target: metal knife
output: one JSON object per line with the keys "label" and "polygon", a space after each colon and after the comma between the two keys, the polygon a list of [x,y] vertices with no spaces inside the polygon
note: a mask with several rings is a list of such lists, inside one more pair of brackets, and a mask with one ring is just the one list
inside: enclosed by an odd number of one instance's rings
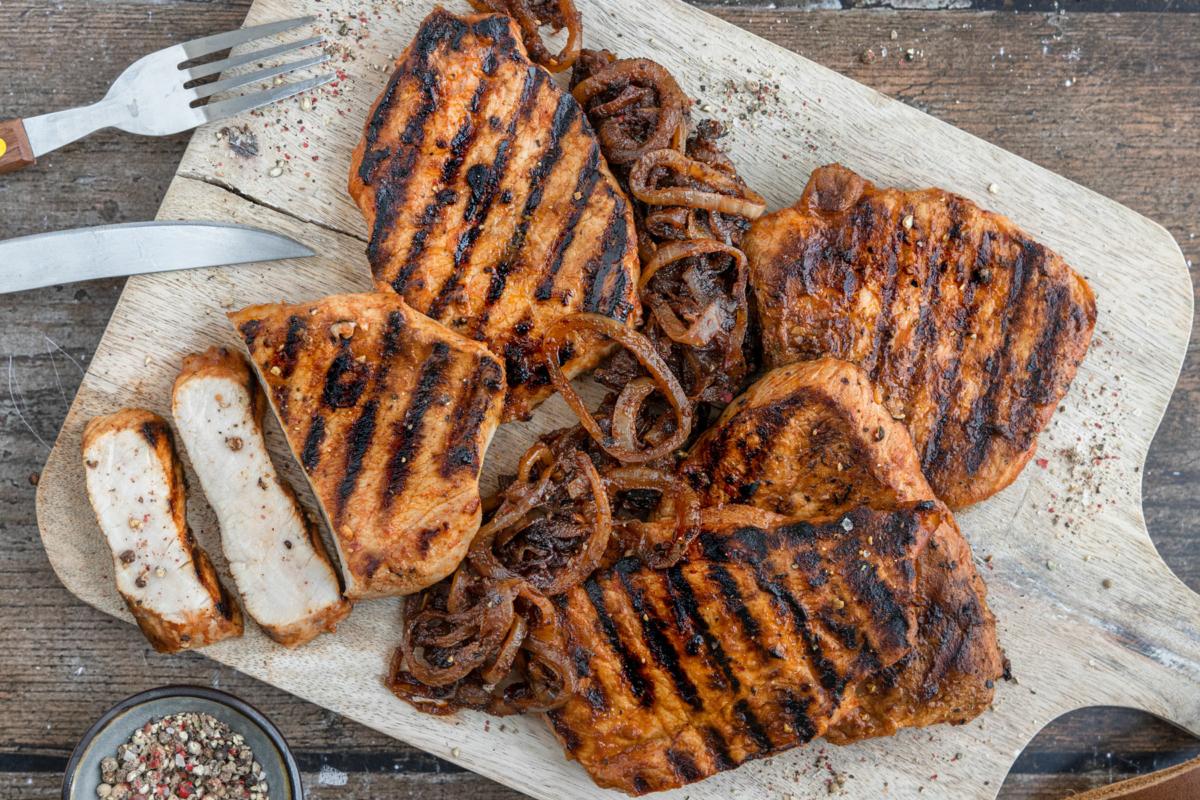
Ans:
{"label": "metal knife", "polygon": [[212,222],[140,222],[70,230],[0,241],[0,294],[92,279],[313,256],[315,251],[292,239],[277,233],[241,225]]}

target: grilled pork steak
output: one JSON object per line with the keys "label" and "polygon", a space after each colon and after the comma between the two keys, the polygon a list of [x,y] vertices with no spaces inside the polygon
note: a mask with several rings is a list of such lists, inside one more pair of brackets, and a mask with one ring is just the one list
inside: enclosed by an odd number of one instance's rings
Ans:
{"label": "grilled pork steak", "polygon": [[1009,485],[1036,451],[1037,438],[1067,390],[1087,350],[1096,319],[1095,299],[1089,285],[1056,255],[1027,237],[1009,219],[983,210],[964,198],[936,189],[911,192],[879,188],[838,164],[817,169],[796,205],[756,220],[743,241],[763,331],[764,354],[769,368],[828,355],[859,364],[880,391],[883,405],[908,427],[916,445],[922,470],[939,497],[955,510],[977,503]]}
{"label": "grilled pork steak", "polygon": [[324,632],[333,632],[354,607],[342,597],[339,581],[315,526],[305,516],[290,486],[277,474],[266,447],[261,423],[267,402],[243,357],[235,351],[214,347],[205,352],[183,357],[183,369],[174,383],[172,413],[193,466],[219,522],[223,549],[246,610],[271,638],[286,647],[297,647]]}
{"label": "grilled pork steak", "polygon": [[168,423],[158,415],[145,410],[128,409],[89,420],[82,437],[82,453],[88,496],[112,555],[117,588],[145,636],[158,652],[169,653],[201,647],[244,633],[240,609],[221,584],[207,554],[197,544],[186,522],[187,492]]}
{"label": "grilled pork steak", "polygon": [[700,493],[703,505],[749,504],[782,514],[805,517],[838,515],[861,505],[883,510],[933,497],[916,459],[908,431],[874,400],[874,390],[862,369],[842,360],[826,358],[788,365],[766,374],[725,409],[718,421],[697,440],[680,470]]}
{"label": "grilled pork steak", "polygon": [[[876,400],[863,370],[847,362],[827,358],[780,367],[765,376],[727,408],[717,424],[698,440],[681,469],[695,482],[710,474],[712,483],[700,491],[706,504],[741,504],[802,517],[828,516],[859,505],[886,512],[915,502],[944,509],[921,474],[918,455],[906,430]],[[994,682],[1004,670],[993,617],[986,604],[986,587],[974,567],[971,551],[948,510],[943,510],[944,524],[938,525],[916,560],[917,632],[913,649],[896,663],[865,679],[855,690],[858,703],[824,734],[831,743],[841,744],[894,733],[898,728],[964,722],[981,714],[991,702]],[[747,485],[754,491],[737,491]]]}
{"label": "grilled pork steak", "polygon": [[873,674],[856,687],[857,705],[825,732],[826,741],[839,746],[870,738],[894,735],[899,729],[945,723],[961,725],[981,715],[990,705],[994,695],[994,684],[1005,672],[1005,658],[997,643],[995,620],[986,603],[987,587],[973,565],[972,550],[947,512],[947,523],[937,528],[916,560],[917,579],[916,586],[917,630],[914,648],[896,663]]}
{"label": "grilled pork steak", "polygon": [[[597,139],[575,100],[528,58],[515,23],[503,15],[457,16],[438,8],[423,23],[370,114],[354,156],[349,188],[371,228],[368,255],[378,290],[399,292],[411,306],[465,335],[483,341],[505,361],[508,387],[503,420],[525,419],[553,390],[539,352],[544,333],[553,322],[576,311],[598,312],[635,325],[640,313],[637,292],[639,266],[631,208],[601,156]],[[563,368],[569,378],[594,367],[612,345],[591,339],[580,342]]]}
{"label": "grilled pork steak", "polygon": [[292,449],[302,465],[335,536],[349,599],[361,599],[408,594],[434,583],[452,572],[465,554],[481,518],[478,479],[486,448],[499,420],[504,390],[504,365],[481,344],[464,338],[409,308],[397,294],[344,294],[304,305],[258,305],[228,314],[245,342]]}
{"label": "grilled pork steak", "polygon": [[913,560],[942,521],[942,511],[908,508],[887,513],[861,508],[837,518],[801,522],[747,507],[706,511],[702,532],[680,564],[665,570],[646,569],[636,558],[626,558],[558,598],[579,680],[577,692],[567,704],[547,717],[569,754],[579,761],[598,785],[636,795],[675,788],[800,745],[820,735],[849,708],[857,682],[902,658],[912,645],[915,628]]}

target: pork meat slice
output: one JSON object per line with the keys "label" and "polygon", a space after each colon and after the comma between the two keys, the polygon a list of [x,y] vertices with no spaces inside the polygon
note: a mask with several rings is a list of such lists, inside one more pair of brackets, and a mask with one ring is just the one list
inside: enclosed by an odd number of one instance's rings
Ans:
{"label": "pork meat slice", "polygon": [[354,607],[342,595],[338,579],[315,524],[307,518],[290,485],[278,474],[266,448],[262,425],[266,400],[242,355],[225,347],[214,347],[205,352],[183,357],[183,368],[174,385],[172,413],[181,438],[220,527],[222,544],[231,572],[247,612],[272,639],[286,647],[297,647],[324,632],[333,632]]}
{"label": "pork meat slice", "polygon": [[169,425],[161,416],[145,410],[126,409],[89,420],[82,437],[82,456],[88,494],[100,528],[112,554],[117,589],[146,637],[158,652],[170,653],[202,647],[244,633],[241,611],[220,582],[207,554],[198,546],[186,521],[186,491],[181,463],[177,458]]}

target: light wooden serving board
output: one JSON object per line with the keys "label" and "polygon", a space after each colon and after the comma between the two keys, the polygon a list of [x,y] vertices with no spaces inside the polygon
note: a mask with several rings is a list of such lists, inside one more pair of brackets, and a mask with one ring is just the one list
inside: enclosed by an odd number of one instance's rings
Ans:
{"label": "light wooden serving board", "polygon": [[[1041,443],[1038,457],[1011,488],[959,517],[988,586],[1002,641],[1019,682],[1000,682],[993,709],[969,725],[903,732],[894,738],[825,751],[835,772],[853,775],[841,791],[852,797],[992,798],[1020,750],[1048,721],[1078,706],[1109,704],[1142,708],[1200,735],[1200,600],[1170,573],[1150,542],[1141,511],[1141,464],[1175,385],[1192,325],[1192,291],[1183,256],[1166,230],[1112,201],[676,0],[582,0],[586,45],[654,58],[667,66],[714,117],[732,123],[730,153],[746,178],[775,208],[792,203],[817,165],[839,160],[883,186],[944,187],[1009,216],[1090,280],[1098,297],[1099,317],[1094,346]],[[45,546],[61,580],[78,597],[112,615],[129,619],[111,578],[111,559],[88,504],[80,458],[80,434],[88,418],[128,405],[168,414],[170,389],[183,355],[216,344],[239,345],[223,310],[268,301],[297,302],[370,287],[364,222],[343,187],[366,113],[422,18],[434,7],[430,0],[401,0],[397,5],[325,6],[313,0],[256,0],[246,24],[319,13],[332,41],[354,57],[336,64],[344,75],[306,112],[296,98],[241,120],[258,139],[259,156],[237,157],[218,133],[231,122],[198,130],[159,213],[159,219],[189,218],[247,223],[287,233],[320,253],[306,260],[134,277],[128,283],[44,471],[38,491],[38,515]],[[291,652],[272,644],[249,622],[246,637],[205,649],[207,656],[539,798],[582,798],[603,796],[537,719],[508,720],[504,731],[476,713],[446,720],[420,715],[387,693],[380,680],[398,636],[398,600],[362,602],[339,632]],[[813,767],[822,741],[801,750],[747,766],[671,795],[696,798],[826,797],[830,771]],[[484,488],[512,466],[536,434],[575,421],[556,397],[528,423],[502,426],[490,448]],[[192,492],[188,519],[228,581],[214,518],[200,491]],[[267,436],[278,463],[312,508],[305,483],[272,419]],[[762,108],[748,108],[747,80],[772,88]],[[269,177],[278,160],[284,162],[283,176]],[[330,13],[355,20],[343,27]]]}

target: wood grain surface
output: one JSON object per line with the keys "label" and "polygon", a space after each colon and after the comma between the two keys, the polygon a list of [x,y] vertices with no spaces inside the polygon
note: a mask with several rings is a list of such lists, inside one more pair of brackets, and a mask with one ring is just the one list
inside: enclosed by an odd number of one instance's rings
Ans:
{"label": "wood grain surface", "polygon": [[[1036,14],[744,11],[723,10],[721,15],[1107,194],[1167,224],[1190,257],[1194,257],[1196,157],[1197,25],[1191,14],[1152,15]],[[124,693],[169,680],[221,681],[278,716],[314,774],[326,755],[353,777],[344,788],[315,782],[315,796],[502,796],[504,792],[459,771],[435,777],[439,763],[342,720],[327,725],[323,713],[197,656],[149,660],[137,633],[70,600],[48,569],[35,534],[28,476],[46,453],[24,423],[50,442],[79,375],[69,358],[88,358],[115,298],[114,281],[3,297],[6,354],[14,356],[4,432],[5,547],[3,645],[8,705],[1,728],[14,791],[43,793],[54,783],[44,777],[93,716]],[[22,66],[0,59],[9,94],[6,116],[24,116],[93,97],[138,52],[236,25],[245,9],[214,6],[186,8],[124,4],[99,8],[76,5],[35,12],[8,4],[0,8],[30,53],[61,53],[61,63],[43,54],[41,63],[58,71],[58,84],[22,74]],[[170,176],[181,143],[104,133],[0,184],[6,235],[151,216],[163,189],[151,182]],[[1072,716],[1036,740],[1005,785],[1006,796],[1045,796],[1182,759],[1196,748],[1189,739],[1140,715],[1113,711]],[[1191,586],[1200,584],[1188,555],[1197,447],[1195,370],[1188,369],[1148,463],[1146,513],[1160,550]],[[87,48],[122,40],[132,18],[138,20],[139,46],[121,50],[104,73],[87,69]],[[913,62],[880,59],[868,66],[856,60],[861,51],[898,43],[924,51]],[[1074,771],[1079,777],[1051,778],[1060,771]],[[1068,90],[1091,87],[1081,99]]]}

